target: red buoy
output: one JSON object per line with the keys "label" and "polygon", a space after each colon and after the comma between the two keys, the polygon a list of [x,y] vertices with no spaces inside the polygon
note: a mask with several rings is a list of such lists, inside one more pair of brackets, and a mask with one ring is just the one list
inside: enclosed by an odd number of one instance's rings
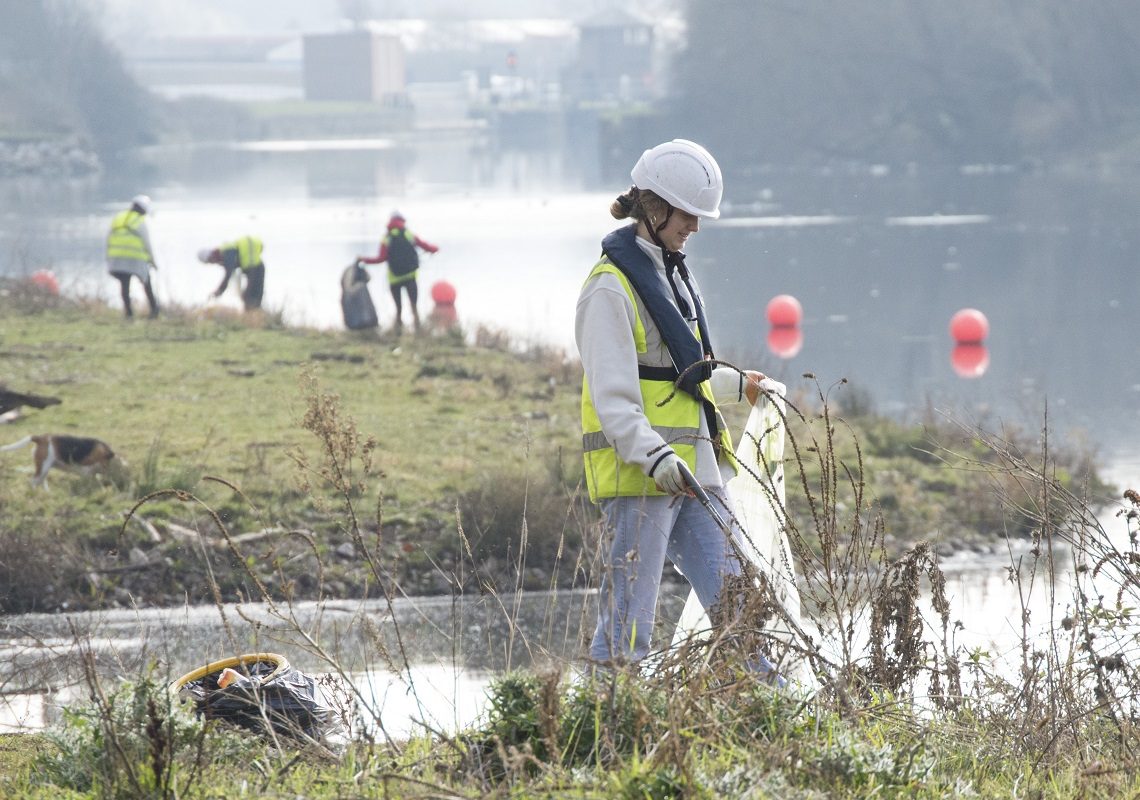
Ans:
{"label": "red buoy", "polygon": [[434,302],[438,305],[449,306],[454,305],[457,296],[457,292],[454,286],[448,282],[442,280],[434,283],[431,288],[431,296]]}
{"label": "red buoy", "polygon": [[956,312],[952,317],[950,323],[950,333],[955,342],[962,344],[972,343],[977,344],[985,340],[989,331],[989,324],[987,319],[981,311],[973,308],[965,308]]}
{"label": "red buoy", "polygon": [[798,326],[802,319],[802,306],[796,298],[787,294],[781,294],[772,298],[767,305],[767,319],[772,326]]}
{"label": "red buoy", "polygon": [[960,343],[954,346],[951,355],[951,364],[956,374],[963,378],[971,379],[982,377],[989,365],[989,357],[987,348],[984,344],[976,343]]}
{"label": "red buoy", "polygon": [[770,351],[779,358],[789,359],[799,353],[803,343],[803,334],[798,326],[773,326],[768,333],[767,344]]}
{"label": "red buoy", "polygon": [[29,279],[32,284],[48,294],[55,296],[59,294],[59,284],[53,272],[41,269],[33,273]]}

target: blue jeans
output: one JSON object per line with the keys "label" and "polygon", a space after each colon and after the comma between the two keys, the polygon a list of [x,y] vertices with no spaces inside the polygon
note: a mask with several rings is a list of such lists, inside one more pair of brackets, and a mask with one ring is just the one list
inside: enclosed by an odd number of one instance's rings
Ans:
{"label": "blue jeans", "polygon": [[[600,585],[598,621],[590,649],[590,658],[597,662],[641,661],[649,652],[662,573],[667,557],[691,584],[703,606],[708,609],[718,600],[726,576],[740,574],[741,566],[725,534],[696,498],[648,497],[622,497],[603,500],[601,506],[608,526],[613,535],[609,561]],[[722,517],[727,521],[732,519],[726,489],[707,488]]]}

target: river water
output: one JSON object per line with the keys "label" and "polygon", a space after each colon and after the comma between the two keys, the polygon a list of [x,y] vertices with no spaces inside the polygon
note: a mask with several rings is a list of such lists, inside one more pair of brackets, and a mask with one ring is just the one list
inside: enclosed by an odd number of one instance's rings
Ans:
{"label": "river water", "polygon": [[[836,166],[824,169],[788,169],[762,165],[728,165],[725,214],[690,241],[688,262],[702,281],[721,357],[768,372],[796,390],[815,386],[801,375],[812,372],[824,387],[845,378],[881,411],[912,420],[931,408],[958,420],[1040,429],[1047,411],[1050,429],[1095,447],[1106,476],[1121,486],[1140,487],[1140,282],[1136,278],[1140,181],[1094,169],[1060,171],[1046,165]],[[572,349],[574,298],[604,234],[614,226],[607,205],[628,180],[573,151],[506,149],[485,138],[427,134],[416,139],[235,144],[150,150],[145,170],[71,182],[25,179],[0,181],[0,276],[19,276],[50,268],[65,292],[117,301],[117,285],[103,272],[102,244],[109,218],[139,191],[155,199],[150,225],[159,266],[155,284],[161,301],[204,309],[221,269],[196,262],[196,251],[250,232],[265,240],[266,304],[292,324],[340,329],[339,275],[356,255],[374,253],[390,210],[402,210],[415,233],[441,247],[421,268],[421,309],[430,309],[430,285],[443,279],[456,286],[458,319],[469,330],[480,324],[510,333],[518,341]],[[505,626],[500,609],[436,600],[401,601],[405,631],[422,633],[409,654],[413,693],[352,635],[362,615],[384,616],[379,610],[353,604],[306,610],[301,623],[369,683],[392,731],[411,730],[428,713],[435,728],[452,728],[476,714],[487,676],[510,666],[575,656],[589,595],[520,597],[529,622]],[[160,657],[170,674],[246,649],[283,649],[301,669],[325,669],[297,640],[228,618],[241,633],[228,640],[217,609],[5,619],[8,703],[0,724],[37,727],[69,696],[39,693],[38,688],[74,686],[75,623],[110,672],[133,673],[146,658]],[[960,637],[1013,650],[1021,603],[1004,574],[1009,557],[972,557],[950,566],[956,614],[966,625]],[[954,311],[967,307],[982,309],[991,324],[981,368],[965,378],[947,327]],[[770,297],[793,294],[805,309],[800,329],[772,333],[764,315]],[[391,325],[393,312],[381,280],[372,285],[382,324]],[[35,671],[20,673],[21,657],[36,661]],[[233,288],[219,305],[239,307]]]}
{"label": "river water", "polygon": [[[365,720],[394,738],[431,731],[454,732],[477,721],[487,705],[487,687],[492,678],[514,668],[556,669],[568,677],[579,671],[596,610],[596,594],[591,591],[509,593],[497,596],[398,598],[390,602],[338,600],[274,607],[258,604],[30,615],[0,618],[0,732],[37,730],[58,719],[62,708],[85,701],[89,685],[82,663],[85,656],[102,682],[147,674],[166,683],[207,663],[241,653],[272,652],[284,654],[293,666],[312,676],[336,674],[356,685]],[[991,671],[1015,680],[1022,655],[1022,636],[1039,647],[1058,629],[1060,619],[1072,609],[1074,576],[1067,553],[1058,551],[1056,578],[1050,578],[1041,562],[1033,576],[1025,546],[1005,552],[957,554],[942,561],[951,612],[953,644],[961,652],[982,650]],[[688,590],[683,584],[665,584],[659,610],[658,644],[667,642]],[[835,652],[834,626],[825,621],[807,628],[827,652]],[[942,631],[926,597],[923,604],[929,642],[939,642]],[[1010,581],[1010,565],[1019,566],[1020,582]],[[856,628],[865,629],[867,612],[855,618]],[[1125,538],[1123,526],[1109,527]]]}

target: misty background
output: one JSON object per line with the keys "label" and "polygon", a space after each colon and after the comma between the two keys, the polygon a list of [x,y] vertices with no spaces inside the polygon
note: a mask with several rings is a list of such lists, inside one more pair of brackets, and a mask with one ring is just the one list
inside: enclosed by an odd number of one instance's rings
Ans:
{"label": "misty background", "polygon": [[[47,132],[75,131],[109,149],[112,136],[127,146],[160,134],[162,113],[145,94],[148,89],[167,97],[190,93],[172,78],[178,66],[220,64],[236,72],[253,65],[264,68],[264,94],[301,96],[302,36],[369,26],[402,38],[408,64],[403,92],[425,83],[464,83],[474,75],[485,83],[498,71],[553,85],[565,102],[565,86],[591,65],[574,62],[583,25],[635,20],[648,26],[653,54],[642,73],[613,74],[614,84],[635,82],[634,99],[648,101],[661,129],[676,130],[709,143],[731,163],[742,159],[784,162],[865,159],[898,163],[1128,157],[1140,136],[1140,7],[1129,1],[1013,3],[971,0],[950,4],[925,0],[746,2],[740,0],[542,1],[482,0],[478,3],[387,0],[252,0],[240,3],[176,0],[47,0],[41,4],[3,0],[0,35],[5,131],[18,131],[17,120],[33,121]],[[621,70],[631,31],[623,31],[596,71]],[[215,73],[214,81],[192,87],[197,95],[224,97],[237,81]],[[543,49],[558,56],[540,63],[523,56],[508,68],[507,54]],[[275,67],[277,76],[294,75],[294,86],[273,90],[268,74]],[[613,99],[600,92],[587,100],[600,104]],[[496,64],[483,60],[493,50]]]}

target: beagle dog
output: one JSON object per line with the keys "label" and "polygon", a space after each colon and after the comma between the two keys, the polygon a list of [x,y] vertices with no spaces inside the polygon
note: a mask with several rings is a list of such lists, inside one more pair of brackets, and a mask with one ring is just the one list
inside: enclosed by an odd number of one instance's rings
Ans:
{"label": "beagle dog", "polygon": [[89,474],[106,468],[115,457],[114,453],[106,443],[94,438],[47,434],[28,436],[11,444],[0,447],[0,451],[9,451],[34,443],[34,473],[31,479],[33,484],[48,489],[46,479],[48,471],[55,467]]}

